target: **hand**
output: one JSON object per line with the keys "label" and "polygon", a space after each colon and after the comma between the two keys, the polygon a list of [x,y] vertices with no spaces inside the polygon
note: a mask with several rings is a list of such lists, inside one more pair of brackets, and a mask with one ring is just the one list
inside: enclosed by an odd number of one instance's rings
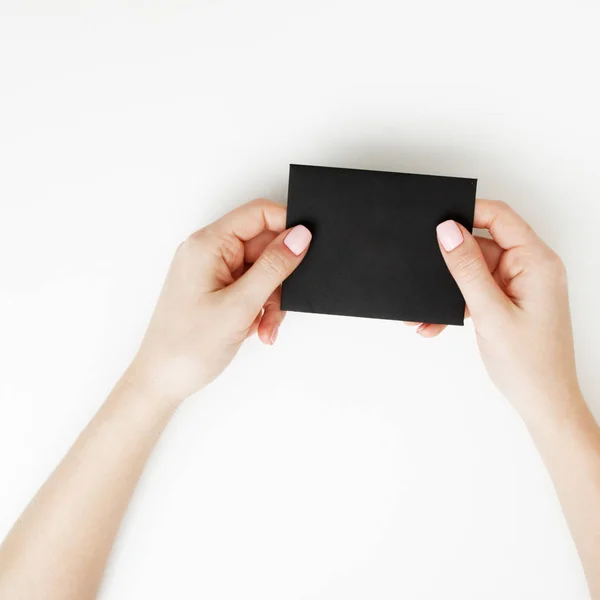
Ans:
{"label": "hand", "polygon": [[155,310],[140,348],[128,372],[128,377],[152,395],[178,403],[209,383],[229,364],[245,339],[256,332],[263,343],[273,345],[285,313],[280,310],[281,284],[302,261],[311,240],[311,233],[301,225],[285,232],[286,208],[266,200],[256,200],[240,207],[186,239],[177,250]]}
{"label": "hand", "polygon": [[[473,319],[480,351],[487,370],[496,386],[514,405],[526,421],[547,416],[566,416],[582,403],[576,372],[569,308],[566,272],[560,258],[541,240],[527,223],[503,202],[477,200],[475,212],[475,227],[488,229],[494,240],[474,238],[465,228],[450,220],[438,225],[437,234],[443,256],[465,299],[468,310]],[[426,337],[437,335],[445,327],[431,324],[421,327],[420,333]]]}

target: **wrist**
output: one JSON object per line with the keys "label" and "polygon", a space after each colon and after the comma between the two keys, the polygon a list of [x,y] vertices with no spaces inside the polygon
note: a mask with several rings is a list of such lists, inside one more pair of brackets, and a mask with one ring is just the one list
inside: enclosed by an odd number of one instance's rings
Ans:
{"label": "wrist", "polygon": [[128,439],[147,435],[158,436],[165,428],[178,406],[148,389],[143,380],[136,373],[129,368],[122,375],[101,407],[97,415],[102,423],[117,425],[120,432],[127,432]]}
{"label": "wrist", "polygon": [[533,413],[520,415],[533,438],[550,438],[567,433],[579,431],[583,428],[588,428],[592,423],[595,427],[595,420],[588,407],[578,386],[574,386],[563,391],[555,393],[542,395],[530,404],[544,408]]}
{"label": "wrist", "polygon": [[182,403],[185,398],[175,393],[168,391],[166,386],[154,375],[152,369],[145,368],[134,360],[122,375],[119,384],[126,388],[138,399],[149,407],[164,408],[171,410],[175,410]]}

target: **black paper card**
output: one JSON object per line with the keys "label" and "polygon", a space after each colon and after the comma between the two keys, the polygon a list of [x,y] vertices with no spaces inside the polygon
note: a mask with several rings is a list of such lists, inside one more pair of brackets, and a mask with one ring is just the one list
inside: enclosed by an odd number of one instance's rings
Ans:
{"label": "black paper card", "polygon": [[290,165],[287,217],[287,227],[303,224],[311,230],[313,237],[309,250],[301,265],[282,285],[282,310],[462,325],[464,320],[464,300],[441,255],[436,236],[436,225],[448,219],[453,219],[472,231],[477,181],[474,179],[298,165]]}

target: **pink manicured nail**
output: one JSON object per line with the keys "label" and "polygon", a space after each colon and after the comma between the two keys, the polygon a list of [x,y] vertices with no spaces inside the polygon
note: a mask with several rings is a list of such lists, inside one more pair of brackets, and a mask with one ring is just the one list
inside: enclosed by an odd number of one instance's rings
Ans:
{"label": "pink manicured nail", "polygon": [[451,220],[449,220],[442,223],[437,226],[437,235],[439,240],[445,251],[450,252],[460,245],[464,240],[462,232],[456,223]]}
{"label": "pink manicured nail", "polygon": [[284,244],[297,256],[303,253],[310,243],[312,236],[311,232],[303,225],[297,225],[290,231],[284,239]]}
{"label": "pink manicured nail", "polygon": [[277,338],[278,332],[278,327],[275,327],[272,332],[269,339],[270,344],[273,345],[275,342]]}

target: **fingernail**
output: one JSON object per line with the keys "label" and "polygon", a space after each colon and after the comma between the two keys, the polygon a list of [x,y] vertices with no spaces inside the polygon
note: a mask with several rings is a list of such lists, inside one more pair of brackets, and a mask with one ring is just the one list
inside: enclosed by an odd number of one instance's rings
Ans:
{"label": "fingernail", "polygon": [[310,243],[312,236],[311,232],[303,225],[297,225],[290,231],[284,239],[284,244],[297,256],[303,253]]}
{"label": "fingernail", "polygon": [[278,332],[278,327],[275,327],[272,332],[269,339],[270,344],[273,345],[275,342],[277,338]]}
{"label": "fingernail", "polygon": [[445,251],[450,252],[460,245],[464,240],[462,232],[456,223],[451,220],[449,220],[442,223],[437,226],[437,235],[440,243],[443,247]]}
{"label": "fingernail", "polygon": [[428,326],[428,323],[421,323],[416,330],[416,333],[419,334]]}

